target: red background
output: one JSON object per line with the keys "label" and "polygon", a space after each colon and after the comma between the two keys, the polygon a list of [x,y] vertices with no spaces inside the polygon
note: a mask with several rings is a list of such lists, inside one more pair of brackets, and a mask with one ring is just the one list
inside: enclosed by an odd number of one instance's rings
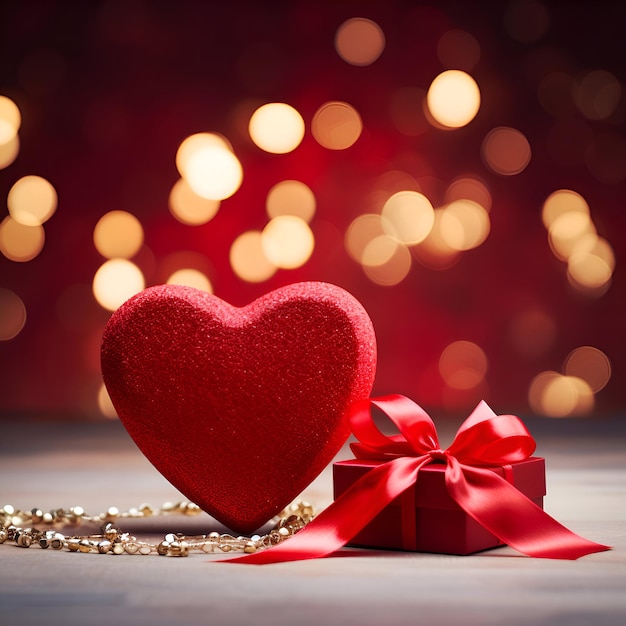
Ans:
{"label": "red background", "polygon": [[[278,286],[301,280],[331,281],[351,291],[369,311],[379,338],[379,366],[375,393],[402,392],[429,407],[443,405],[443,384],[436,370],[440,352],[452,341],[464,339],[481,345],[490,362],[484,394],[494,410],[528,412],[528,384],[541,370],[560,370],[567,353],[583,344],[604,350],[613,364],[612,380],[596,397],[597,413],[612,413],[624,405],[624,334],[622,253],[625,237],[626,145],[623,138],[626,96],[610,120],[588,122],[570,104],[562,114],[588,130],[587,144],[573,134],[559,137],[571,158],[555,158],[548,141],[563,120],[544,111],[536,94],[540,80],[554,66],[577,76],[594,69],[608,70],[624,82],[626,8],[619,2],[546,2],[551,24],[540,41],[528,45],[512,40],[503,25],[508,2],[291,2],[287,3],[195,2],[26,2],[0,2],[0,93],[13,98],[22,111],[21,150],[16,162],[0,172],[0,215],[6,214],[6,195],[17,178],[33,173],[51,180],[59,194],[59,210],[45,226],[47,242],[41,254],[27,264],[0,258],[0,286],[14,290],[26,304],[28,322],[16,339],[0,343],[0,410],[5,417],[26,413],[55,416],[98,417],[99,340],[108,315],[91,296],[92,276],[104,260],[93,247],[92,234],[98,218],[111,209],[127,210],[142,220],[147,248],[135,259],[152,285],[163,281],[161,260],[180,249],[206,254],[216,295],[239,306]],[[437,206],[447,185],[459,175],[471,174],[485,181],[493,198],[491,235],[481,247],[468,253],[453,268],[438,272],[415,263],[406,279],[394,288],[374,285],[345,251],[342,234],[353,219],[367,209],[364,200],[374,181],[388,169],[399,169],[432,182],[427,194]],[[482,90],[482,107],[474,122],[454,132],[431,128],[417,137],[402,136],[389,120],[389,97],[400,86],[426,87],[443,69],[436,52],[440,36],[454,27],[471,33],[481,45],[481,59],[471,72]],[[296,270],[282,270],[263,284],[247,284],[236,277],[228,262],[229,247],[239,233],[266,224],[264,200],[273,184],[292,177],[307,183],[317,196],[317,212],[311,224],[317,245],[309,263]],[[611,289],[599,299],[582,296],[567,284],[564,264],[552,256],[540,217],[544,198],[559,188],[571,188],[586,197],[599,233],[610,241],[618,259]],[[168,211],[168,193],[178,177],[173,156],[184,137],[204,130],[226,135],[244,166],[244,184],[207,225],[192,227],[177,223]],[[303,143],[290,155],[270,155],[259,150],[247,136],[245,112],[256,104],[281,100],[298,108],[308,126],[316,109],[328,99],[350,102],[363,117],[365,131],[356,144],[344,152],[323,149],[307,130]],[[381,58],[369,67],[353,67],[341,60],[333,46],[334,33],[344,20],[357,16],[372,18],[383,28],[387,44]],[[481,161],[480,144],[490,129],[503,125],[519,129],[528,137],[533,155],[529,166],[518,176],[504,177],[491,173]],[[509,336],[514,313],[529,307],[540,307],[556,321],[558,332],[550,350],[533,358],[520,356]],[[585,154],[609,135],[617,139],[605,162],[625,175],[602,181],[585,164]]]}

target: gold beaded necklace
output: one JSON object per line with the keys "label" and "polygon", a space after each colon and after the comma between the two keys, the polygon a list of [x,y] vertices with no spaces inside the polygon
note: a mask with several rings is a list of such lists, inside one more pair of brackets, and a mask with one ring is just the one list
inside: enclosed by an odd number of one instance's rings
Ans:
{"label": "gold beaded necklace", "polygon": [[[67,509],[56,509],[45,513],[36,507],[30,511],[19,510],[10,505],[4,505],[0,510],[0,545],[10,541],[23,548],[28,548],[35,544],[44,549],[60,550],[64,549],[74,552],[94,552],[104,554],[130,554],[172,556],[188,556],[192,550],[210,554],[217,551],[253,553],[285,541],[307,525],[314,517],[313,507],[307,502],[301,501],[291,504],[276,517],[274,526],[266,535],[237,536],[226,533],[212,532],[208,534],[189,536],[179,533],[167,533],[159,543],[143,541],[119,528],[117,520],[130,519],[143,519],[152,517],[177,515],[192,516],[203,512],[195,503],[185,501],[177,503],[166,503],[157,509],[146,503],[123,512],[112,506],[106,512],[93,516],[87,515],[82,507],[77,506]],[[99,529],[98,534],[62,534],[59,530],[91,523]]]}

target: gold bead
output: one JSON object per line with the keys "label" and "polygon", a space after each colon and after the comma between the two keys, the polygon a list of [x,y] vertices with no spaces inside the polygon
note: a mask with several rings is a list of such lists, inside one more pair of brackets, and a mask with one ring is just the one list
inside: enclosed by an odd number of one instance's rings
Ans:
{"label": "gold bead", "polygon": [[147,555],[151,553],[152,549],[150,545],[146,544],[142,544],[139,548],[139,553],[143,555]]}
{"label": "gold bead", "polygon": [[217,532],[213,531],[214,532],[209,533],[208,538],[213,541],[219,540],[220,536],[221,535]]}
{"label": "gold bead", "polygon": [[118,508],[116,507],[109,507],[106,512],[106,518],[110,518],[112,519],[117,518],[120,512]]}
{"label": "gold bead", "polygon": [[129,554],[133,554],[137,553],[139,549],[139,545],[136,543],[132,542],[128,542],[124,544],[124,550]]}
{"label": "gold bead", "polygon": [[224,544],[219,544],[219,549],[223,552],[230,552],[232,548],[232,547],[230,544],[226,543]]}
{"label": "gold bead", "polygon": [[80,552],[85,553],[90,552],[92,547],[90,541],[87,539],[81,539],[78,544],[78,548]]}
{"label": "gold bead", "polygon": [[124,545],[120,542],[116,542],[118,543],[114,543],[112,548],[112,552],[117,555],[125,553],[124,552]]}
{"label": "gold bead", "polygon": [[202,509],[199,506],[192,502],[187,502],[186,506],[184,511],[185,515],[193,516],[202,513]]}
{"label": "gold bead", "polygon": [[280,528],[279,528],[277,532],[278,534],[281,538],[285,538],[289,536],[290,534],[290,532],[288,528],[284,527]]}
{"label": "gold bead", "polygon": [[6,541],[8,537],[8,533],[7,529],[2,526],[1,528],[0,526],[0,544],[2,544]]}
{"label": "gold bead", "polygon": [[138,508],[140,513],[145,517],[149,517],[153,515],[154,515],[155,511],[154,507],[147,503],[142,503]]}
{"label": "gold bead", "polygon": [[99,553],[104,554],[110,551],[112,546],[112,543],[108,540],[102,540],[97,544],[97,548]]}
{"label": "gold bead", "polygon": [[255,543],[252,541],[247,541],[244,547],[244,553],[252,553],[256,552],[257,549]]}
{"label": "gold bead", "polygon": [[80,524],[81,519],[85,514],[84,509],[79,506],[71,507],[65,516],[68,523],[71,524],[76,525]]}
{"label": "gold bead", "polygon": [[27,548],[31,546],[33,540],[31,534],[25,531],[22,531],[16,535],[15,540],[18,546],[22,547]]}
{"label": "gold bead", "polygon": [[54,533],[54,537],[50,540],[49,545],[51,548],[57,550],[62,549],[65,541],[65,536],[60,533]]}
{"label": "gold bead", "polygon": [[168,553],[169,556],[182,556],[180,557],[188,556],[189,550],[189,545],[184,541],[174,541],[169,544]]}
{"label": "gold bead", "polygon": [[79,550],[79,546],[80,540],[75,538],[72,538],[67,541],[67,546],[70,551],[76,552]]}
{"label": "gold bead", "polygon": [[43,513],[40,509],[33,508],[31,511],[31,519],[32,523],[36,524],[42,522],[44,514]]}
{"label": "gold bead", "polygon": [[169,546],[169,542],[165,541],[161,541],[157,546],[157,554],[163,556],[164,556],[168,554]]}
{"label": "gold bead", "polygon": [[51,524],[53,521],[53,515],[50,513],[48,512],[43,514],[42,522],[46,524]]}
{"label": "gold bead", "polygon": [[11,505],[7,504],[2,507],[2,511],[8,516],[13,516],[15,513],[15,508]]}
{"label": "gold bead", "polygon": [[119,533],[119,529],[110,522],[104,525],[103,529],[103,533],[106,539],[110,541],[114,541],[118,537]]}

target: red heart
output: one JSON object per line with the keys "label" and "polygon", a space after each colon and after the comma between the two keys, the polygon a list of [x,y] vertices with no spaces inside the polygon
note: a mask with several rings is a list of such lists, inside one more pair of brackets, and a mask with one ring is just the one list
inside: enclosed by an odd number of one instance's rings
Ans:
{"label": "red heart", "polygon": [[122,305],[112,316],[104,332],[101,357],[104,381],[121,421],[142,452],[174,486],[211,515],[236,532],[248,532],[260,527],[296,497],[329,463],[350,434],[344,413],[352,402],[369,396],[373,382],[376,360],[375,338],[371,322],[363,307],[348,293],[333,285],[312,282],[293,284],[270,293],[243,308],[236,308],[207,293],[186,287],[165,285],[146,289]]}

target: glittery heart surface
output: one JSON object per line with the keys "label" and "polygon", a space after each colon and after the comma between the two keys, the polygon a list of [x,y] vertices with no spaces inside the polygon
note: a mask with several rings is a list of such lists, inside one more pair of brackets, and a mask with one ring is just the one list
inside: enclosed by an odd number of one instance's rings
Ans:
{"label": "glittery heart surface", "polygon": [[145,456],[183,494],[229,528],[239,533],[258,529],[300,493],[332,459],[350,434],[344,413],[354,400],[369,397],[376,367],[375,337],[370,319],[360,303],[339,287],[324,283],[295,283],[270,293],[243,308],[235,308],[215,296],[187,287],[166,285],[149,288],[130,299],[113,314],[103,335],[101,358],[104,381],[122,423]]}

